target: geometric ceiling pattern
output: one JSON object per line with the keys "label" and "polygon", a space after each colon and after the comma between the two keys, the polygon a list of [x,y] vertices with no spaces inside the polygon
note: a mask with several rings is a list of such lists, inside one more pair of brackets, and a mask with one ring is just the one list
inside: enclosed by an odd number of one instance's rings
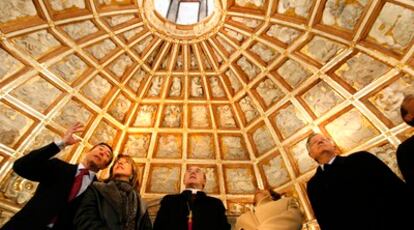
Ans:
{"label": "geometric ceiling pattern", "polygon": [[306,137],[313,131],[322,132],[332,137],[344,154],[360,149],[368,149],[382,159],[399,175],[395,159],[395,150],[399,143],[413,133],[398,115],[403,93],[414,88],[414,2],[406,0],[383,1],[369,0],[226,0],[216,0],[214,13],[196,25],[176,25],[156,14],[152,0],[1,0],[0,24],[0,190],[1,224],[22,207],[32,195],[37,184],[23,179],[12,172],[13,161],[31,150],[56,139],[75,121],[80,121],[88,127],[79,136],[82,140],[80,144],[66,149],[59,157],[76,163],[83,152],[98,142],[104,141],[112,144],[116,153],[124,152],[132,156],[140,169],[141,195],[150,201],[183,190],[182,178],[188,165],[198,165],[204,169],[208,178],[206,189],[208,193],[223,200],[230,214],[238,215],[250,205],[256,188],[270,187],[280,192],[286,192],[298,198],[309,226],[315,223],[306,193],[306,182],[312,176],[317,165],[308,156],[305,146]]}

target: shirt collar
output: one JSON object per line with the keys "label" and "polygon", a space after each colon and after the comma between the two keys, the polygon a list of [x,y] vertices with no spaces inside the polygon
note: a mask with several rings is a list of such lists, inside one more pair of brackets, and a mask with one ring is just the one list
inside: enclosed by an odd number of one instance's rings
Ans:
{"label": "shirt collar", "polygon": [[[335,156],[327,163],[326,164],[331,165],[336,158],[336,156]],[[324,166],[325,164],[323,164],[319,166],[323,169],[321,170],[324,170]]]}
{"label": "shirt collar", "polygon": [[[92,180],[96,175],[96,172],[92,171],[93,170],[88,170],[89,172],[89,176]],[[80,172],[81,169],[85,169],[86,168],[81,162],[79,165],[78,163],[77,173]]]}
{"label": "shirt collar", "polygon": [[192,194],[197,194],[197,192],[202,192],[202,190],[200,189],[190,188],[186,188],[185,191],[191,191]]}

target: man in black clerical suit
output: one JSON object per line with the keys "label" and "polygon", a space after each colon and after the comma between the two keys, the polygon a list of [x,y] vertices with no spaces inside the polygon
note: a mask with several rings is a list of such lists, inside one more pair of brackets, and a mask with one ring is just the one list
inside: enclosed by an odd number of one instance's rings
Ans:
{"label": "man in black clerical suit", "polygon": [[87,187],[95,178],[96,173],[109,165],[113,157],[112,148],[105,143],[101,143],[93,147],[89,152],[85,153],[81,162],[77,165],[68,163],[53,157],[62,150],[66,146],[74,144],[80,141],[72,135],[83,130],[83,125],[76,123],[66,131],[62,140],[48,145],[33,151],[15,161],[13,168],[16,173],[22,177],[39,183],[34,195],[23,208],[12,217],[1,229],[4,230],[33,230],[56,229],[73,229],[73,217],[80,200],[80,195],[85,191]]}
{"label": "man in black clerical suit", "polygon": [[374,155],[368,152],[362,151],[351,154],[348,156],[337,156],[338,150],[332,140],[320,134],[312,134],[307,141],[307,148],[311,157],[319,163],[316,173],[309,181],[307,185],[307,191],[315,215],[322,230],[389,230],[410,229],[407,224],[408,220],[408,213],[404,213],[405,210],[412,210],[407,201],[407,188],[403,181],[398,178],[387,165],[386,165]]}
{"label": "man in black clerical suit", "polygon": [[230,230],[230,226],[227,221],[227,218],[225,214],[225,209],[222,203],[219,199],[208,196],[202,191],[206,182],[206,176],[199,167],[194,166],[190,166],[187,170],[184,177],[184,182],[186,189],[181,194],[169,195],[165,196],[161,201],[161,205],[154,223],[154,230],[187,230],[190,228],[193,230]]}
{"label": "man in black clerical suit", "polygon": [[[410,189],[411,197],[414,198],[414,135],[400,144],[397,150],[397,161],[401,172],[404,178],[406,183]],[[402,118],[408,125],[414,127],[414,95],[407,95],[404,99],[401,105],[400,110]]]}

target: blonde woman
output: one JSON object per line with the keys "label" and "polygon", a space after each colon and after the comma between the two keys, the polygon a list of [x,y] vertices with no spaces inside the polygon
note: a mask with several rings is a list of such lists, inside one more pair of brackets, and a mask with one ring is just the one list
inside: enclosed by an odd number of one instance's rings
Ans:
{"label": "blonde woman", "polygon": [[254,202],[255,207],[254,210],[243,213],[237,220],[235,230],[299,230],[302,228],[303,216],[299,208],[299,205],[296,199],[289,197],[281,197],[281,195],[271,190],[258,190],[255,195]]}
{"label": "blonde woman", "polygon": [[151,230],[152,227],[146,207],[138,192],[138,174],[137,169],[132,158],[125,155],[119,155],[110,170],[110,178],[105,182],[94,182],[86,192],[81,204],[76,214],[74,222],[75,224],[75,229],[82,230],[104,230],[108,229],[115,230]]}

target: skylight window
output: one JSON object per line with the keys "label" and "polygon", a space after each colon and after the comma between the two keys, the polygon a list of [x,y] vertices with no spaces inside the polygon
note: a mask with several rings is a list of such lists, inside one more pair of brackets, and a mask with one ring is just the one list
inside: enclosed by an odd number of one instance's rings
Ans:
{"label": "skylight window", "polygon": [[208,16],[212,14],[214,7],[214,0],[154,0],[154,4],[156,11],[170,21],[177,24],[184,25],[196,24]]}

